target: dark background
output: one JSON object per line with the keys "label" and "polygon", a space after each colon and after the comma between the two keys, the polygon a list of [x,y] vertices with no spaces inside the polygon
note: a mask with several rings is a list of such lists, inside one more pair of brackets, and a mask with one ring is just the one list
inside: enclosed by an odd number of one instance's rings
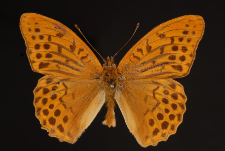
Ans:
{"label": "dark background", "polygon": [[[208,150],[225,151],[224,143],[225,139],[224,134],[225,127],[224,120],[225,99],[224,94],[225,59],[224,55],[225,47],[225,23],[224,19],[225,13],[223,4],[216,1],[197,0],[193,1],[170,0],[165,1],[159,0],[133,1],[84,1],[80,0],[66,1],[33,1],[29,0],[25,1],[17,1],[1,0],[0,5],[0,30],[1,42],[0,46],[1,68],[1,99],[0,110],[1,150],[48,150],[85,151],[90,150],[103,151],[118,151],[122,150],[137,151],[146,150],[157,151],[161,150],[186,151]],[[38,13],[56,20],[66,25],[76,33],[83,39],[73,24],[78,24],[85,35],[90,42],[99,52],[104,58],[115,54],[126,42],[132,34],[138,21],[140,26],[135,35],[128,45],[119,53],[115,60],[117,64],[133,45],[153,28],[158,25],[169,20],[180,16],[193,14],[203,16],[206,26],[204,35],[198,47],[196,59],[189,75],[188,76],[177,80],[184,86],[185,92],[188,98],[187,104],[187,110],[185,114],[183,123],[180,125],[176,134],[169,137],[166,142],[161,142],[155,147],[142,148],[129,131],[118,107],[115,109],[117,124],[116,128],[109,128],[101,124],[106,113],[106,106],[103,107],[93,122],[85,131],[75,144],[72,145],[65,142],[59,142],[58,139],[49,137],[46,130],[42,130],[39,121],[35,116],[35,112],[33,104],[33,90],[36,86],[37,82],[43,75],[32,71],[26,55],[26,47],[19,28],[19,22],[21,14],[31,12]]]}

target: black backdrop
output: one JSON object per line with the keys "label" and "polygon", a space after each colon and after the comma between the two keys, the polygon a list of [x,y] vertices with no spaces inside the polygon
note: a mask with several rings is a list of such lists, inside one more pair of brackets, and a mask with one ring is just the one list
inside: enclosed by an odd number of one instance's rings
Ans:
{"label": "black backdrop", "polygon": [[[0,18],[1,42],[0,46],[1,56],[1,98],[0,113],[1,139],[1,150],[56,150],[79,151],[96,150],[101,151],[105,150],[109,151],[118,150],[133,150],[137,151],[146,150],[171,150],[175,151],[186,150],[213,150],[220,151],[225,150],[224,143],[224,100],[224,75],[225,58],[224,60],[225,26],[224,18],[225,12],[222,3],[217,3],[217,1],[207,1],[203,0],[195,1],[186,1],[176,0],[164,1],[160,0],[136,1],[81,1],[83,0],[63,1],[15,1],[1,0]],[[21,15],[28,12],[35,12],[54,19],[64,24],[77,33],[83,39],[73,24],[78,24],[83,32],[91,43],[99,52],[104,57],[114,55],[123,45],[129,38],[133,32],[136,25],[139,21],[140,26],[135,35],[128,45],[119,53],[115,60],[117,64],[131,47],[150,30],[161,23],[180,16],[192,14],[200,15],[204,18],[206,26],[204,35],[198,47],[196,59],[189,75],[188,76],[177,80],[184,86],[185,92],[188,98],[187,104],[187,110],[185,114],[183,123],[180,125],[176,134],[169,137],[166,142],[161,142],[155,147],[142,148],[136,141],[127,128],[121,113],[118,107],[115,109],[117,124],[116,128],[109,128],[101,124],[106,113],[106,106],[103,107],[93,122],[82,135],[75,144],[72,145],[65,142],[59,142],[58,139],[49,137],[47,132],[41,129],[39,121],[35,116],[33,104],[33,90],[36,86],[37,82],[43,75],[32,71],[26,55],[26,47],[19,28],[19,20]]]}

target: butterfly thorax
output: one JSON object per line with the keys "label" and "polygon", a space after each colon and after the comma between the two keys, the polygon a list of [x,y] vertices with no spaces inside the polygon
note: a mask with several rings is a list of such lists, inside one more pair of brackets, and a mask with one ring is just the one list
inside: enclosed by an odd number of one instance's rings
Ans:
{"label": "butterfly thorax", "polygon": [[106,116],[106,118],[104,122],[103,120],[103,124],[108,126],[109,127],[113,126],[114,128],[116,124],[115,119],[114,106],[115,108],[115,97],[114,99],[115,94],[117,79],[117,72],[116,63],[115,65],[113,57],[107,57],[107,60],[104,60],[103,69],[103,76],[104,86],[106,97],[106,102],[108,109]]}
{"label": "butterfly thorax", "polygon": [[116,86],[116,81],[117,73],[116,64],[114,62],[113,57],[109,58],[108,56],[107,59],[103,65],[103,80],[105,83],[107,88],[108,86],[110,90],[111,89],[114,90]]}

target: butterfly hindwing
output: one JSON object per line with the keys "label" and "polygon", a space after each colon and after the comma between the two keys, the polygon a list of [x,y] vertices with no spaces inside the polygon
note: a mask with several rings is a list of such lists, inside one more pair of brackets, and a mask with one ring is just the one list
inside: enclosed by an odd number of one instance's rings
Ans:
{"label": "butterfly hindwing", "polygon": [[34,91],[35,98],[34,99],[34,104],[36,112],[36,116],[40,121],[42,128],[48,131],[50,136],[56,137],[61,141],[66,141],[71,143],[75,143],[78,138],[82,133],[90,124],[93,120],[103,105],[105,101],[105,92],[98,86],[100,81],[94,80],[84,80],[80,81],[66,78],[61,78],[53,76],[45,76],[40,79],[37,86]]}
{"label": "butterfly hindwing", "polygon": [[156,146],[160,140],[166,141],[170,135],[175,133],[179,124],[183,121],[183,115],[186,109],[185,104],[186,100],[186,96],[183,89],[182,85],[175,81],[171,79],[157,79],[155,80],[145,80],[129,81],[123,82],[124,88],[117,91],[115,96],[118,105],[124,117],[126,124],[130,131],[135,137],[140,145],[144,147],[151,145]]}

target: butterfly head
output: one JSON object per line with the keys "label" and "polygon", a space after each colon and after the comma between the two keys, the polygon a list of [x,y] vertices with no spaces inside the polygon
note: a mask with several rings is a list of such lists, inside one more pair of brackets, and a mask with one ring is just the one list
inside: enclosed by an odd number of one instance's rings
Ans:
{"label": "butterfly head", "polygon": [[104,59],[103,69],[109,68],[113,68],[116,69],[116,64],[114,62],[114,57],[110,56],[112,57],[107,57],[106,60]]}

